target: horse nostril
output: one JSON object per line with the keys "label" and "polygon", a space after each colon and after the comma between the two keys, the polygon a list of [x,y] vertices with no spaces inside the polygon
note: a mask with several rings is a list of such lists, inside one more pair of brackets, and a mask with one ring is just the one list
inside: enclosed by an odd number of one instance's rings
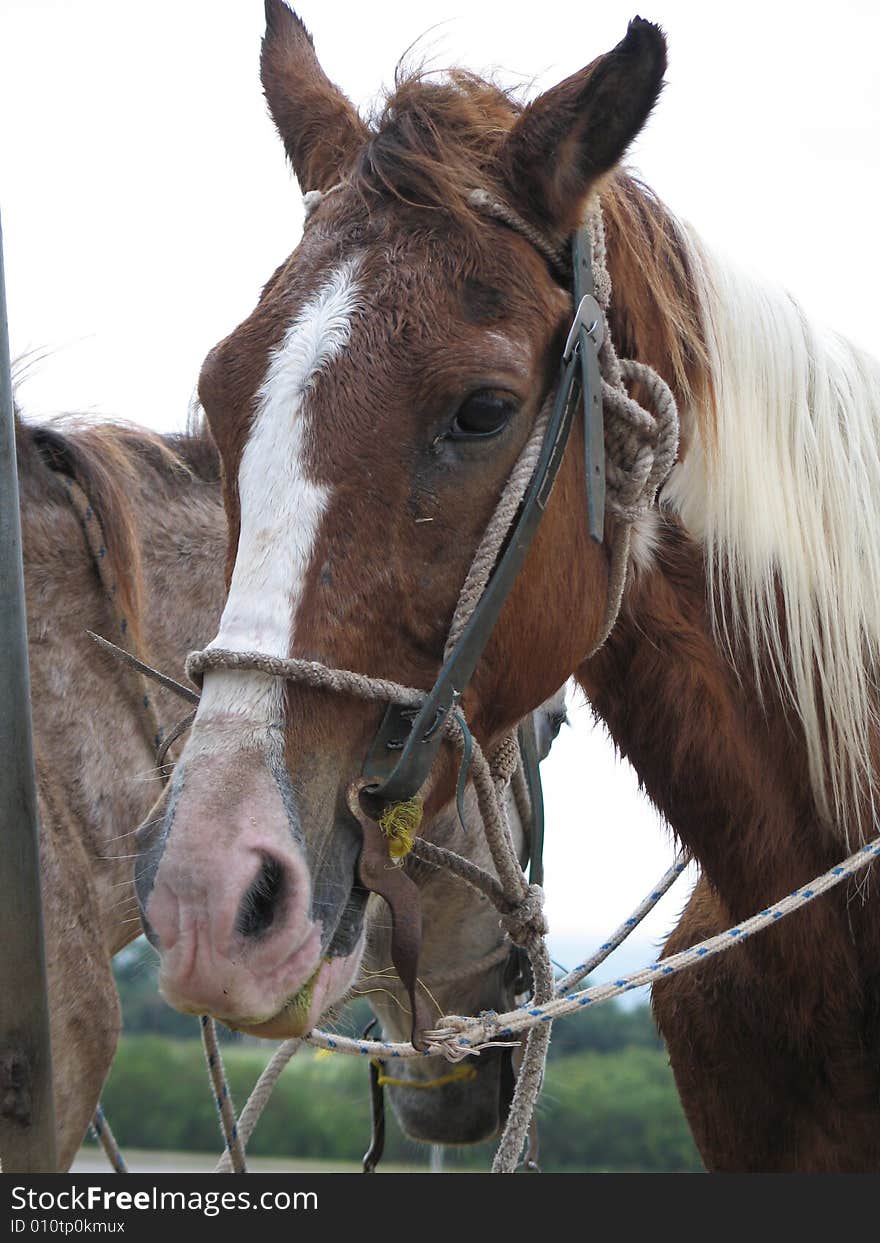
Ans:
{"label": "horse nostril", "polygon": [[235,924],[236,931],[244,937],[256,937],[268,930],[274,921],[281,907],[285,890],[285,879],[282,864],[271,856],[264,854],[258,872],[241,901]]}

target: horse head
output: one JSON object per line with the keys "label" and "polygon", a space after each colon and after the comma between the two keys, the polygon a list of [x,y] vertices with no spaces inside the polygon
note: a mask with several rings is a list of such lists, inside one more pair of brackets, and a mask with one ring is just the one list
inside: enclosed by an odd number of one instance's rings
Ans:
{"label": "horse head", "polygon": [[[302,188],[317,193],[301,242],[270,278],[252,314],[208,355],[201,372],[199,393],[220,456],[229,529],[227,598],[215,647],[311,660],[426,690],[435,681],[462,584],[504,484],[556,387],[560,354],[571,319],[571,289],[527,237],[474,209],[474,188],[508,204],[550,244],[563,250],[602,178],[613,170],[646,120],[662,86],[666,44],[657,27],[635,18],[620,45],[527,106],[465,72],[438,83],[420,75],[399,83],[375,129],[368,127],[320,68],[308,32],[280,0],[268,0],[261,74],[269,108]],[[211,1013],[232,1026],[269,1037],[302,1033],[354,982],[363,950],[365,891],[356,874],[362,834],[349,800],[386,706],[259,672],[223,668],[206,672],[197,716],[169,789],[141,835],[137,879],[144,922],[161,955],[163,992],[180,1009]],[[461,702],[474,736],[488,748],[567,680],[597,639],[605,615],[608,553],[589,533],[585,519],[583,430],[575,427],[530,551]],[[428,818],[450,803],[455,787],[458,759],[450,747],[440,753],[422,792]]]}

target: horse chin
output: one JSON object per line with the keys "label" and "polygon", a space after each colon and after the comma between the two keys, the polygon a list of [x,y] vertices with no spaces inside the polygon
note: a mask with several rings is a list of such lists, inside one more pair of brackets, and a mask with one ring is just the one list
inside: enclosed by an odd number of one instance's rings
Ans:
{"label": "horse chin", "polygon": [[253,1022],[245,1020],[227,1024],[232,1028],[247,1035],[270,1039],[285,1039],[303,1036],[317,1026],[323,1016],[345,997],[357,977],[363,951],[363,937],[354,951],[345,957],[326,957],[310,979],[270,1018]]}
{"label": "horse chin", "polygon": [[[390,1100],[401,1127],[410,1139],[427,1144],[463,1145],[474,1144],[490,1140],[498,1135],[507,1119],[515,1085],[510,1049],[487,1050],[472,1062],[476,1076],[435,1088],[397,1085],[389,1087]],[[433,1058],[417,1064],[424,1069],[433,1064]],[[412,1075],[413,1082],[418,1084],[420,1076]],[[439,1065],[449,1068],[442,1060]]]}

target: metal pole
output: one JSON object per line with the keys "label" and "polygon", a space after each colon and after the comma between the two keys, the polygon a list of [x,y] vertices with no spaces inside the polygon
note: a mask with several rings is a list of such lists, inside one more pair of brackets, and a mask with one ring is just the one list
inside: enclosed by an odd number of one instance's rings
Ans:
{"label": "metal pole", "polygon": [[47,990],[40,883],[37,810],[30,707],[30,691],[18,484],[2,247],[0,227],[0,1158],[3,1173],[50,1172],[57,1170]]}

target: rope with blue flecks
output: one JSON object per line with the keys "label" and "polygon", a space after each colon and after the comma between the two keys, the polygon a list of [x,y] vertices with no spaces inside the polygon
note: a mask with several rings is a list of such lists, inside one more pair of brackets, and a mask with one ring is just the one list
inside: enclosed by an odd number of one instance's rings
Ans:
{"label": "rope with blue flecks", "polygon": [[[375,1057],[377,1048],[388,1058],[402,1057],[393,1043],[355,1041],[318,1029],[304,1037],[290,1039],[280,1044],[261,1074],[238,1119],[238,1126],[242,1141],[246,1145],[284,1067],[306,1042],[329,1052],[352,1053]],[[592,955],[557,983],[557,991],[563,986],[569,987],[597,967],[627,938],[664,895],[689,864],[689,855],[681,854],[632,913]],[[432,843],[420,839],[415,843],[414,852],[422,861],[437,867],[451,866],[459,877],[484,893],[479,868],[468,860]],[[509,943],[505,942],[496,950],[477,962],[437,975],[432,973],[429,977],[432,988],[439,983],[462,979],[495,965],[509,954]],[[215,1167],[215,1172],[229,1172],[232,1163],[227,1151]],[[420,1056],[432,1056],[431,1050]]]}
{"label": "rope with blue flecks", "polygon": [[104,1115],[102,1107],[99,1102],[92,1119],[91,1130],[103,1149],[115,1173],[124,1174],[129,1173],[128,1167],[111,1128]]}
{"label": "rope with blue flecks", "polygon": [[[260,1078],[243,1111],[239,1123],[246,1143],[282,1069],[302,1044],[309,1044],[329,1051],[385,1059],[403,1059],[436,1055],[439,1051],[452,1060],[479,1055],[481,1050],[503,1042],[530,1024],[546,1024],[550,1019],[606,1001],[665,976],[670,976],[730,948],[769,925],[804,906],[880,856],[880,836],[826,873],[748,920],[682,952],[619,979],[572,994],[568,991],[611,954],[663,897],[690,862],[688,854],[681,854],[633,912],[594,954],[556,982],[555,992],[558,1003],[551,1015],[549,1007],[526,1005],[508,1015],[487,1014],[474,1021],[451,1015],[446,1020],[451,1026],[430,1035],[443,1038],[442,1043],[433,1043],[422,1053],[409,1044],[354,1039],[316,1029],[300,1039],[287,1041],[279,1047]],[[464,1033],[463,1024],[484,1022],[484,1035],[495,1037],[476,1044]],[[217,1167],[218,1171],[229,1169],[228,1154]],[[449,1042],[458,1039],[457,1052]]]}
{"label": "rope with blue flecks", "polygon": [[[378,1056],[408,1058],[440,1053],[452,1060],[477,1055],[483,1050],[507,1042],[520,1033],[673,975],[734,947],[772,924],[802,908],[880,857],[880,839],[879,835],[834,867],[752,917],[683,951],[615,980],[572,993],[557,994],[551,1002],[539,1005],[527,1004],[504,1014],[487,1013],[477,1017],[445,1016],[440,1027],[425,1033],[427,1054],[415,1049],[411,1044],[356,1040],[314,1031],[302,1039],[319,1047],[370,1057]],[[681,867],[676,863],[671,871],[680,874]]]}
{"label": "rope with blue flecks", "polygon": [[235,1115],[219,1048],[214,1020],[204,1014],[200,1019],[205,1053],[221,1129],[229,1156],[233,1174],[247,1174],[247,1168],[243,1145]]}

